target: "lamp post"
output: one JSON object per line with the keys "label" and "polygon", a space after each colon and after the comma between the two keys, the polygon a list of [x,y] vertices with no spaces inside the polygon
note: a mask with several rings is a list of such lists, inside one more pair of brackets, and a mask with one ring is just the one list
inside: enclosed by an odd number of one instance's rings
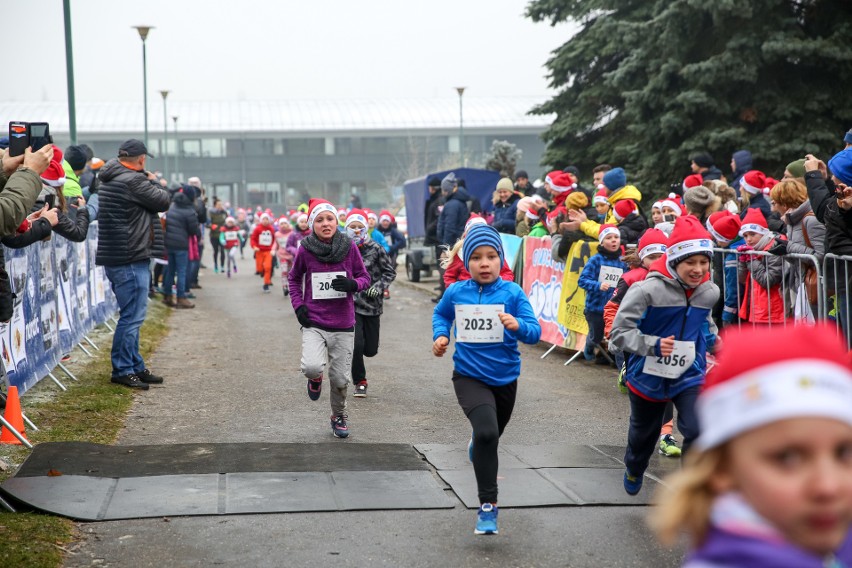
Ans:
{"label": "lamp post", "polygon": [[459,121],[459,141],[460,163],[461,167],[464,167],[464,159],[463,126],[463,113],[462,98],[466,87],[456,87],[459,97],[459,112],[460,116]]}
{"label": "lamp post", "polygon": [[169,180],[169,161],[167,155],[167,146],[168,132],[166,100],[170,90],[161,90],[160,93],[163,99],[164,123],[164,130],[163,147],[161,150],[164,160],[164,176],[167,181]]}
{"label": "lamp post", "polygon": [[142,41],[143,63],[143,92],[144,114],[144,142],[147,148],[148,144],[148,119],[147,96],[147,71],[146,48],[146,39],[150,30],[155,28],[152,26],[132,26],[137,30]]}
{"label": "lamp post", "polygon": [[75,108],[75,92],[73,62],[72,37],[71,26],[70,0],[64,0],[63,2],[65,29],[66,66],[69,118],[69,131],[72,145],[77,145],[76,111]]}
{"label": "lamp post", "polygon": [[178,134],[177,126],[178,116],[173,114],[172,118],[174,122],[174,135],[176,148],[175,155],[175,177],[178,182],[179,160],[180,148]]}

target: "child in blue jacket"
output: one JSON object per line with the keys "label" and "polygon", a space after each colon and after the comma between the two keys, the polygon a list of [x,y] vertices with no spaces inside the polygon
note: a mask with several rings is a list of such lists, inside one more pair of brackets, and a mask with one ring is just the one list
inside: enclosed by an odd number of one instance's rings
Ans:
{"label": "child in blue jacket", "polygon": [[621,259],[621,239],[619,230],[615,225],[605,224],[600,227],[598,253],[591,257],[583,269],[579,279],[579,286],[586,291],[585,308],[584,312],[589,329],[584,351],[585,360],[595,360],[595,348],[599,346],[604,336],[604,307],[614,294],[617,282],[628,267]]}
{"label": "child in blue jacket", "polygon": [[433,313],[433,354],[441,358],[446,352],[454,319],[456,343],[454,357],[453,385],[459,403],[474,429],[468,449],[476,477],[481,506],[478,512],[475,534],[497,534],[497,503],[498,441],[511,416],[515,400],[521,363],[518,341],[534,345],[540,339],[541,327],[522,288],[513,282],[502,280],[499,276],[504,257],[500,235],[493,227],[478,223],[469,229],[462,248],[463,261],[472,278],[454,283],[448,288]]}
{"label": "child in blue jacket", "polygon": [[631,409],[625,462],[624,487],[628,494],[635,495],[640,491],[644,473],[657,444],[661,424],[668,400],[672,401],[678,412],[678,428],[683,436],[682,456],[686,454],[699,433],[695,402],[705,377],[707,349],[715,343],[717,329],[712,317],[712,310],[719,298],[719,288],[710,279],[710,267],[713,254],[713,242],[696,217],[684,215],[675,221],[665,256],[653,264],[646,279],[631,286],[621,303],[612,328],[610,343],[627,354],[626,378]]}
{"label": "child in blue jacket", "polygon": [[[742,288],[738,280],[738,259],[736,253],[724,253],[723,262],[724,307],[721,318],[724,326],[737,322],[742,296]],[[742,223],[739,217],[727,210],[723,210],[710,215],[706,222],[706,228],[720,248],[732,250],[746,243],[739,234]]]}

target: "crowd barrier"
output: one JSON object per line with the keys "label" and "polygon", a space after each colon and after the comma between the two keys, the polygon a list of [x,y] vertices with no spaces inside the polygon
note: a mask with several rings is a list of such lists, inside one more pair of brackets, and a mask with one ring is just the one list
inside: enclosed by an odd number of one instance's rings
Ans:
{"label": "crowd barrier", "polygon": [[[852,307],[847,290],[852,277],[852,257],[826,254],[822,260],[813,255],[793,254],[778,256],[762,251],[740,251],[729,249],[715,249],[715,257],[711,267],[711,277],[720,288],[722,299],[714,313],[714,318],[724,326],[733,325],[740,327],[751,325],[769,326],[812,325],[818,321],[835,325],[838,337],[844,337],[848,348],[852,351],[852,334],[843,332],[852,325]],[[585,292],[578,285],[580,273],[590,257],[597,253],[597,243],[581,240],[572,243],[564,263],[553,261],[551,237],[524,237],[513,266],[517,283],[523,287],[542,328],[541,341],[552,344],[542,358],[558,347],[579,351],[584,348],[588,327],[584,316]],[[753,280],[747,268],[754,268],[758,281]]]}
{"label": "crowd barrier", "polygon": [[116,312],[118,307],[103,268],[94,264],[97,247],[98,226],[96,222],[91,224],[85,242],[73,243],[54,233],[50,239],[21,249],[3,248],[12,289],[15,295],[13,316],[9,322],[0,324],[0,354],[8,386],[17,386],[20,395],[48,376],[61,387],[65,388],[52,372],[58,365],[67,373],[59,360],[78,346],[85,340],[91,343],[87,335],[95,326],[106,323]]}

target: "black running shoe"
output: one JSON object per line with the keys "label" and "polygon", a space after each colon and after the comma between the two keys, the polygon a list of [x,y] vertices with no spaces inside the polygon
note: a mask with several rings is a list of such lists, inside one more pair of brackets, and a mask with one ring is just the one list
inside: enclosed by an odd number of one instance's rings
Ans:
{"label": "black running shoe", "polygon": [[362,382],[355,385],[353,396],[357,398],[366,398],[367,394],[367,382]]}
{"label": "black running shoe", "polygon": [[141,373],[137,373],[137,377],[144,383],[149,384],[162,384],[164,381],[163,377],[155,375],[148,369],[144,369]]}
{"label": "black running shoe", "polygon": [[131,388],[143,390],[149,390],[149,385],[141,381],[137,375],[133,374],[124,375],[111,378],[111,383],[120,384]]}

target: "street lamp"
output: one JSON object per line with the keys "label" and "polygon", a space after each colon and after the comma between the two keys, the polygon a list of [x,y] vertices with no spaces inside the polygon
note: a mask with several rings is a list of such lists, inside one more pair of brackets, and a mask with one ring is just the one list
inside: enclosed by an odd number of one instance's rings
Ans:
{"label": "street lamp", "polygon": [[131,26],[137,30],[142,41],[143,63],[143,91],[144,113],[144,142],[147,148],[148,144],[148,120],[147,97],[147,72],[146,49],[146,39],[150,30],[155,28],[152,26]]}
{"label": "street lamp", "polygon": [[463,132],[463,114],[462,97],[466,87],[456,87],[459,97],[459,111],[460,115],[459,130],[459,142],[460,162],[462,167],[464,167],[464,155]]}
{"label": "street lamp", "polygon": [[172,118],[174,122],[174,135],[176,148],[175,155],[175,177],[177,181],[181,181],[178,179],[179,165],[179,159],[180,147],[179,143],[177,126],[178,116],[173,114]]}
{"label": "street lamp", "polygon": [[69,131],[72,145],[77,145],[76,109],[75,106],[75,96],[74,75],[70,6],[70,0],[64,0],[63,4],[65,28],[66,66],[69,118]]}
{"label": "street lamp", "polygon": [[168,136],[167,121],[167,113],[166,100],[170,90],[161,90],[160,93],[163,99],[164,119],[164,131],[163,146],[161,150],[164,160],[164,176],[167,181],[169,180],[169,161],[167,155],[167,140]]}

